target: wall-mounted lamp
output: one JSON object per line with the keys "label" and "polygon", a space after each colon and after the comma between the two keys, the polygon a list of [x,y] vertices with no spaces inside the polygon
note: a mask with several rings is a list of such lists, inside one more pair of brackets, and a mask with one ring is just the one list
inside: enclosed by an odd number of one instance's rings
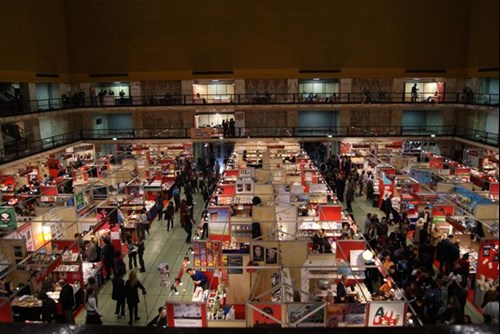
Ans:
{"label": "wall-mounted lamp", "polygon": [[45,225],[43,226],[42,227],[42,235],[44,240],[46,241],[50,241],[52,238],[51,227],[49,225]]}

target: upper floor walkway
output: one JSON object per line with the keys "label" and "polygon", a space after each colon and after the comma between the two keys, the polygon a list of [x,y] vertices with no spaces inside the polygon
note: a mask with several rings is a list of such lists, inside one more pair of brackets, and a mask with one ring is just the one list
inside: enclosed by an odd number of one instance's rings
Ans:
{"label": "upper floor walkway", "polygon": [[94,96],[88,97],[83,94],[74,96],[49,99],[29,100],[18,99],[10,101],[0,101],[0,117],[24,115],[66,109],[106,107],[174,106],[221,105],[291,105],[296,104],[317,105],[368,104],[407,104],[411,105],[426,104],[457,104],[475,106],[487,106],[499,108],[499,94],[466,94],[459,92],[432,94],[421,93],[416,95],[409,93],[392,93],[380,92],[346,93],[320,94],[302,94],[298,93],[290,94],[232,94],[222,95],[218,94],[174,95],[122,96]]}
{"label": "upper floor walkway", "polygon": [[[395,140],[423,140],[431,142],[442,140],[454,140],[475,146],[482,147],[498,152],[499,140],[498,134],[455,126],[428,126],[424,127],[408,126],[368,126],[364,127],[346,126],[332,127],[252,127],[236,128],[234,136],[226,137],[221,136],[219,131],[197,131],[193,128],[137,129],[106,129],[102,130],[84,129],[30,142],[14,142],[0,150],[0,165],[36,154],[81,141],[111,141],[120,140],[124,141],[147,140],[189,140],[204,141],[219,140],[235,141],[239,139],[258,138],[297,138],[301,141],[339,141],[345,138],[356,140],[377,140],[387,138]],[[217,130],[217,128],[200,128],[204,129]]]}

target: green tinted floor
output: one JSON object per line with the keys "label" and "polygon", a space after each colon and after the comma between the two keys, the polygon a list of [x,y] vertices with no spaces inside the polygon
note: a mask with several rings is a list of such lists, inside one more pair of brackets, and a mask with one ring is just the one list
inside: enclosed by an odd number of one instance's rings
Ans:
{"label": "green tinted floor", "polygon": [[[189,275],[183,274],[182,279],[183,285],[178,287],[178,296],[170,292],[170,286],[161,288],[159,273],[155,267],[161,263],[168,263],[170,268],[172,284],[180,271],[189,246],[185,243],[186,233],[179,224],[179,213],[176,213],[173,231],[166,232],[166,222],[155,219],[150,229],[150,234],[147,238],[144,257],[146,269],[145,273],[138,273],[139,280],[147,290],[147,300],[140,296],[139,313],[140,320],[133,325],[144,326],[157,315],[159,307],[163,306],[166,300],[173,301],[191,301],[194,286]],[[103,315],[102,320],[105,325],[128,325],[128,309],[126,316],[118,320],[114,314],[116,302],[111,299],[112,287],[111,281],[107,281],[102,285],[98,294],[98,307]],[[194,194],[195,207],[194,212],[195,221],[199,222],[204,208],[202,196],[198,194]],[[75,319],[77,324],[85,323],[86,311],[82,310]],[[125,256],[124,260],[128,267],[128,258]],[[193,235],[197,229],[193,228]]]}

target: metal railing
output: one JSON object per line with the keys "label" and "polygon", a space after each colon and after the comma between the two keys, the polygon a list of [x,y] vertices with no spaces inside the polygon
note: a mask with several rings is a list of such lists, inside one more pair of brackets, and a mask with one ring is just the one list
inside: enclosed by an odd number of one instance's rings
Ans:
{"label": "metal railing", "polygon": [[[235,128],[234,138],[277,138],[294,137],[331,138],[354,137],[406,137],[410,138],[435,137],[455,137],[469,140],[474,142],[499,147],[499,141],[498,134],[468,128],[448,126],[426,126],[422,127],[410,126],[334,126],[330,127],[255,127]],[[143,139],[192,139],[190,129],[180,128],[166,128],[162,129],[128,129],[80,130],[30,142],[22,142],[18,141],[4,142],[4,148],[0,150],[0,164],[16,160],[82,140]],[[220,139],[219,134],[203,139]]]}
{"label": "metal railing", "polygon": [[205,105],[249,105],[272,104],[278,105],[287,104],[374,104],[462,104],[492,106],[499,106],[499,94],[467,94],[454,92],[437,94],[422,92],[416,96],[403,92],[354,92],[352,93],[339,93],[317,94],[307,93],[239,94],[170,95],[127,96],[123,97],[111,96],[93,96],[89,97],[76,95],[70,98],[66,97],[53,99],[0,101],[0,116],[9,116],[42,112],[65,109],[96,107],[152,106],[182,106]]}

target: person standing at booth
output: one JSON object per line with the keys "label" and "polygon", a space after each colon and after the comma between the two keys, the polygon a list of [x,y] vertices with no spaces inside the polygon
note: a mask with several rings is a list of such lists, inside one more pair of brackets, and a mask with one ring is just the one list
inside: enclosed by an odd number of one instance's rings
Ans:
{"label": "person standing at booth", "polygon": [[71,285],[66,283],[64,280],[60,280],[58,284],[62,287],[60,294],[59,301],[62,307],[64,318],[65,323],[70,324],[75,324],[75,320],[73,316],[73,308],[75,305],[75,301],[74,296],[73,289]]}
{"label": "person standing at booth", "polygon": [[115,251],[114,247],[109,239],[110,238],[104,238],[103,240],[105,244],[103,248],[102,249],[102,256],[101,256],[105,267],[106,273],[106,280],[110,280],[111,278],[111,274],[114,263],[113,261],[115,253]]}
{"label": "person standing at booth", "polygon": [[209,287],[209,283],[207,278],[205,274],[192,268],[188,268],[186,271],[187,274],[190,275],[191,279],[192,279],[196,289],[196,287],[201,287],[204,289],[202,290],[207,290]]}
{"label": "person standing at booth", "polygon": [[347,277],[344,275],[342,275],[340,280],[338,284],[337,285],[337,291],[336,296],[338,300],[338,302],[343,303],[347,302]]}

